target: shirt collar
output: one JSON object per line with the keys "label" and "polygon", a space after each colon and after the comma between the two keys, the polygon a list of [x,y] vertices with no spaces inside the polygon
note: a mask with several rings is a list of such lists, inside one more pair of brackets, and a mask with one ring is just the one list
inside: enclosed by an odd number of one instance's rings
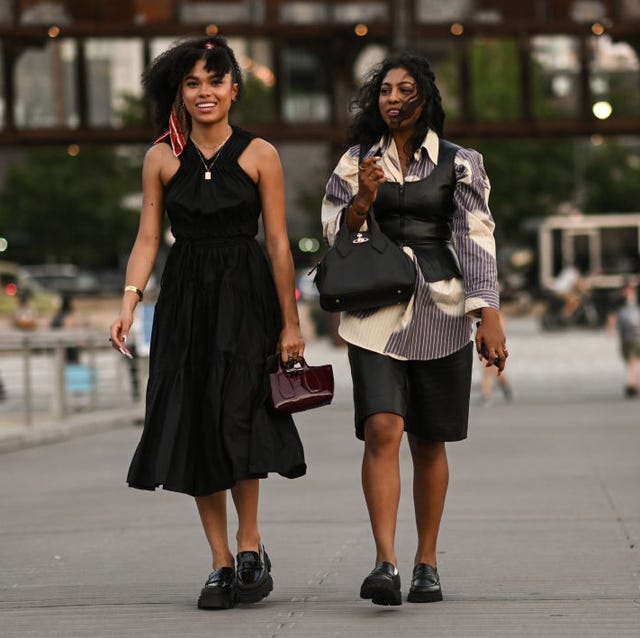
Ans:
{"label": "shirt collar", "polygon": [[433,130],[429,129],[421,145],[421,148],[425,149],[428,155],[432,162],[436,165],[438,164],[439,154],[439,136]]}
{"label": "shirt collar", "polygon": [[[422,148],[426,151],[431,161],[436,165],[438,164],[439,154],[439,143],[440,139],[436,132],[431,129],[429,129],[419,148],[414,156],[416,160],[420,160],[420,155]],[[374,147],[382,152],[386,152],[391,144],[391,138],[386,138],[384,135]]]}

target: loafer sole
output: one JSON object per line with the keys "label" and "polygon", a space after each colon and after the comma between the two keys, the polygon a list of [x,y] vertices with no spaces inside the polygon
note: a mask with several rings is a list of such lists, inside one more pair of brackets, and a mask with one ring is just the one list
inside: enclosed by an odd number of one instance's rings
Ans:
{"label": "loafer sole", "polygon": [[436,591],[410,591],[407,597],[407,601],[413,603],[420,603],[437,602],[443,600],[443,595],[441,590]]}
{"label": "loafer sole", "polygon": [[254,585],[248,586],[238,585],[236,596],[237,601],[241,603],[251,603],[258,602],[269,595],[273,588],[273,580],[270,574],[268,572],[264,579]]}
{"label": "loafer sole", "polygon": [[394,588],[391,583],[373,583],[369,584],[363,584],[360,593],[360,597],[364,599],[370,599],[373,604],[385,606],[397,606],[402,604],[402,598],[401,591]]}
{"label": "loafer sole", "polygon": [[198,608],[203,609],[229,609],[234,607],[236,596],[234,591],[230,590],[221,591],[209,590],[203,590],[198,600]]}

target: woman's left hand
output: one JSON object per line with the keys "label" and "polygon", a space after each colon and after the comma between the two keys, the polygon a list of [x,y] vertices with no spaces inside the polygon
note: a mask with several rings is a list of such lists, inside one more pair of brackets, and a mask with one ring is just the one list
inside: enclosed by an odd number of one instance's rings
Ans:
{"label": "woman's left hand", "polygon": [[301,359],[304,355],[305,345],[299,326],[285,326],[281,332],[278,347],[278,352],[283,362],[287,363],[290,359],[297,360]]}
{"label": "woman's left hand", "polygon": [[[506,346],[506,338],[500,316],[497,310],[490,308],[483,308],[482,313],[482,319],[478,326],[475,339],[476,345],[476,349],[485,366],[497,365],[499,375],[504,369],[508,353]],[[498,362],[493,364],[497,357]]]}

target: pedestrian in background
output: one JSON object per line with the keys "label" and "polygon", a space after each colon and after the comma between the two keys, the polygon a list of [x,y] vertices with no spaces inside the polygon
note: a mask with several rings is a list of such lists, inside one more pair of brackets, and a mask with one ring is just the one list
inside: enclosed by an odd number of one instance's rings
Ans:
{"label": "pedestrian in background", "polygon": [[371,208],[385,234],[411,250],[418,273],[415,294],[408,304],[341,315],[340,334],[348,344],[354,396],[356,436],[364,441],[362,482],[376,548],[375,567],[362,583],[360,596],[380,605],[401,605],[402,598],[395,546],[395,535],[400,492],[399,446],[406,430],[414,467],[413,492],[418,540],[408,598],[409,602],[429,602],[443,599],[437,567],[436,546],[449,477],[445,442],[466,439],[473,357],[472,318],[482,318],[476,337],[476,349],[486,348],[487,366],[497,357],[501,372],[508,354],[498,312],[499,300],[492,217],[487,206],[489,185],[480,154],[443,140],[444,111],[429,62],[420,55],[402,54],[390,57],[370,73],[356,99],[357,112],[351,133],[352,147],[343,155],[328,182],[322,208],[324,238],[332,245],[344,215],[351,232],[361,228]]}
{"label": "pedestrian in background", "polygon": [[[501,374],[497,367],[492,365],[482,365],[481,388],[481,405],[488,408],[493,402],[493,385],[495,380],[503,395],[506,402],[511,402],[513,398],[513,393],[511,385],[507,376],[503,371]],[[503,331],[506,331],[504,317],[500,313],[500,319]]]}
{"label": "pedestrian in background", "polygon": [[620,299],[615,308],[609,315],[607,325],[612,331],[617,325],[620,353],[626,365],[626,383],[624,389],[624,395],[628,398],[635,398],[639,395],[638,372],[638,361],[640,357],[640,305],[638,297],[638,283],[630,278],[625,284],[622,290]]}
{"label": "pedestrian in background", "polygon": [[[50,325],[51,329],[73,329],[76,325],[76,318],[72,294],[65,293],[62,297],[60,306],[52,319]],[[78,364],[80,360],[80,351],[78,346],[70,346],[65,348],[65,362],[68,364]]]}
{"label": "pedestrian in background", "polygon": [[[138,233],[129,259],[120,315],[110,328],[113,346],[125,355],[135,307],[141,300],[157,256],[165,207],[174,239],[163,273],[153,321],[144,429],[128,473],[129,486],[152,490],[158,487],[194,495],[211,552],[213,568],[197,601],[200,608],[229,608],[238,602],[258,602],[272,590],[271,565],[260,536],[257,519],[260,478],[273,471],[294,479],[306,472],[302,445],[292,419],[268,412],[268,358],[278,351],[284,361],[303,356],[304,346],[296,308],[293,264],[286,228],[283,178],[278,152],[264,140],[229,124],[229,111],[242,92],[242,77],[236,58],[223,37],[209,37],[181,42],[157,58],[142,79],[159,130],[169,129],[146,154],[143,167],[143,205]],[[236,560],[228,544],[226,502],[229,489],[238,515]],[[268,259],[255,239],[261,212]]]}
{"label": "pedestrian in background", "polygon": [[30,290],[26,290],[18,295],[18,306],[12,316],[12,325],[19,330],[26,330],[28,331],[38,329],[37,316],[31,302],[32,294]]}

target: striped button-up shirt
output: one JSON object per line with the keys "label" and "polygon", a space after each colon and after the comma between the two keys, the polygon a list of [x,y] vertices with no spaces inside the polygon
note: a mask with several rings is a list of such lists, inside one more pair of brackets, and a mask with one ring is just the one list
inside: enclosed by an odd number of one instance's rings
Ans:
{"label": "striped button-up shirt", "polygon": [[[454,161],[456,183],[453,196],[455,209],[452,221],[453,243],[460,262],[463,277],[431,282],[425,280],[414,256],[418,274],[415,292],[409,303],[385,307],[372,312],[342,313],[339,334],[349,343],[402,360],[426,360],[444,357],[457,351],[468,343],[472,335],[473,317],[479,315],[481,307],[499,308],[499,296],[493,232],[494,224],[488,205],[490,186],[480,153],[472,149],[460,148],[456,153]],[[322,221],[325,240],[331,246],[335,239],[343,213],[358,189],[359,146],[354,146],[343,155],[328,182],[322,206]],[[438,163],[439,139],[436,133],[429,131],[420,147],[415,153],[403,175],[395,142],[384,138],[367,152],[367,156],[377,154],[388,181],[401,183],[426,179]]]}

